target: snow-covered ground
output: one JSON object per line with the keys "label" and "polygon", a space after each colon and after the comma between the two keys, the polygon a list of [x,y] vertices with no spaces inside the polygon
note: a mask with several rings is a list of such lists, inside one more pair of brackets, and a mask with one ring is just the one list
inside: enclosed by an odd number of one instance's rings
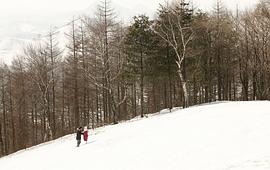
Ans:
{"label": "snow-covered ground", "polygon": [[177,110],[172,113],[163,112],[143,119],[134,120],[116,125],[104,127],[90,132],[89,140],[88,144],[82,143],[81,147],[76,147],[75,135],[70,135],[49,143],[23,151],[14,154],[0,159],[0,170],[77,170],[81,169],[104,170],[270,170],[270,102],[266,101],[260,102],[228,102],[197,106],[182,110]]}

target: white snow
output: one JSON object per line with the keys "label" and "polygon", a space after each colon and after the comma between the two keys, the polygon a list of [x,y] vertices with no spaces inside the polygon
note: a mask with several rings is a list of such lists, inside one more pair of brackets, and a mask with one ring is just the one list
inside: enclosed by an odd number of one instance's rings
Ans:
{"label": "white snow", "polygon": [[82,142],[81,147],[77,148],[74,134],[62,138],[39,146],[28,149],[0,159],[0,170],[77,170],[81,169],[104,170],[270,170],[270,101],[261,101],[259,102],[230,102],[216,103],[209,105],[197,106],[182,110],[177,110],[172,113],[162,111],[161,114],[156,114],[147,118],[134,120],[116,125],[100,128],[90,132],[88,145]]}

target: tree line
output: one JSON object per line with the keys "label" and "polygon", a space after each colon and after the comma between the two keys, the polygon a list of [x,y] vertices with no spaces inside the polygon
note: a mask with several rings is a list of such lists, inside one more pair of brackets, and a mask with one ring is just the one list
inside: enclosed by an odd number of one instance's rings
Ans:
{"label": "tree line", "polygon": [[257,100],[268,100],[270,96],[270,62],[269,58],[270,50],[270,0],[262,0],[252,9],[244,11],[229,11],[223,6],[221,1],[217,0],[212,12],[205,12],[193,8],[191,4],[183,0],[163,4],[158,8],[156,17],[152,19],[145,15],[134,16],[132,24],[125,24],[118,22],[109,1],[105,0],[98,6],[96,16],[85,16],[69,23],[70,30],[66,35],[68,42],[65,49],[60,49],[56,32],[50,31],[45,41],[41,43],[33,43],[26,46],[23,53],[15,57],[11,65],[1,64],[0,69],[0,157],[74,132],[77,127],[84,126],[95,128],[140,116],[144,118],[145,114],[157,112],[165,108],[170,109],[174,107],[187,107],[198,104],[224,100],[240,101]]}

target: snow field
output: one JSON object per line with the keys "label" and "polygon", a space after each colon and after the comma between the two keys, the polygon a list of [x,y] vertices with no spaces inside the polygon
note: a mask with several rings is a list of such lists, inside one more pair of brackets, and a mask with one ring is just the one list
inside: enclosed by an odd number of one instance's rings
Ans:
{"label": "snow field", "polygon": [[76,146],[75,135],[70,135],[49,143],[23,151],[14,154],[0,159],[0,170],[76,170],[81,169],[104,170],[263,170],[270,169],[270,102],[266,101],[259,102],[228,102],[197,106],[186,109],[178,110],[171,113],[162,112],[150,117],[101,128],[89,132],[89,139],[88,144],[82,143],[78,149]]}

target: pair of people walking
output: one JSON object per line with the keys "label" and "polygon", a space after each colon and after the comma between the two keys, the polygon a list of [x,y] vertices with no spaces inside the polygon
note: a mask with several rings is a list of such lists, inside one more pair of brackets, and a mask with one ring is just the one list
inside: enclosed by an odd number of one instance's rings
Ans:
{"label": "pair of people walking", "polygon": [[83,135],[83,138],[86,143],[87,143],[88,137],[88,130],[86,126],[84,129],[84,131],[82,127],[78,127],[80,128],[77,128],[77,133],[76,137],[77,143],[77,147],[79,147],[81,143],[81,135]]}

